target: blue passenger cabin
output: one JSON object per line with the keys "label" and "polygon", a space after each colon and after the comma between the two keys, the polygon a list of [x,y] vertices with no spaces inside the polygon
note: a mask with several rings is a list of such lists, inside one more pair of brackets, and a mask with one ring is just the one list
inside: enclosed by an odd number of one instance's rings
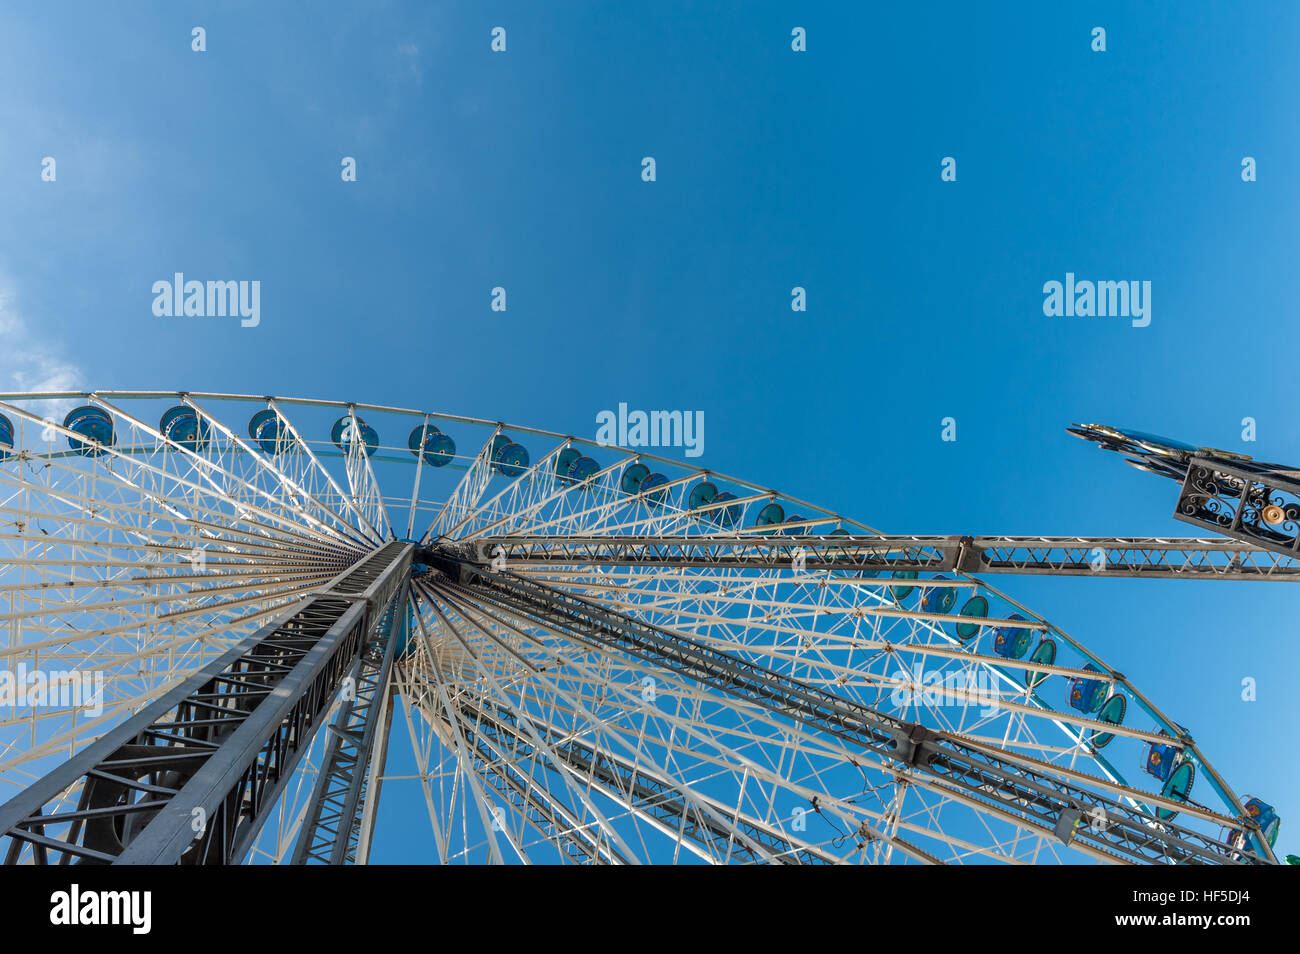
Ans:
{"label": "blue passenger cabin", "polygon": [[[1161,794],[1164,798],[1181,803],[1186,802],[1194,783],[1195,777],[1195,766],[1192,761],[1184,759],[1175,766],[1162,787]],[[1171,820],[1177,816],[1178,812],[1161,807],[1157,807],[1156,812],[1157,817],[1165,821]]]}
{"label": "blue passenger cabin", "polygon": [[[949,586],[932,586],[924,587],[921,602],[921,610],[928,613],[946,615],[954,608],[957,596],[955,587]],[[948,582],[951,578],[943,575],[935,576],[932,583]]]}
{"label": "blue passenger cabin", "polygon": [[512,441],[509,437],[503,434],[496,434],[492,440],[491,459],[493,468],[496,472],[509,479],[515,479],[522,475],[528,468],[530,459],[527,450],[521,445]]}
{"label": "blue passenger cabin", "polygon": [[[963,606],[958,615],[965,618],[982,619],[987,617],[989,608],[988,600],[983,596],[978,594],[971,597]],[[964,641],[976,636],[982,627],[977,623],[963,621],[957,623],[955,628],[957,636]]]}
{"label": "blue passenger cabin", "polygon": [[165,439],[195,453],[206,448],[210,445],[210,427],[193,408],[185,405],[178,405],[167,410],[160,419],[159,430]]}
{"label": "blue passenger cabin", "polygon": [[[1052,638],[1044,637],[1030,656],[1029,662],[1040,665],[1049,666],[1054,664],[1057,656],[1057,644]],[[1034,689],[1046,679],[1049,674],[1026,669],[1025,674],[1026,684],[1030,689]]]}
{"label": "blue passenger cabin", "polygon": [[554,463],[554,472],[559,482],[566,485],[574,483],[569,473],[572,466],[582,455],[580,451],[573,447],[566,447],[556,455]]}
{"label": "blue passenger cabin", "polygon": [[625,469],[620,482],[620,487],[625,494],[634,495],[640,492],[645,480],[650,476],[650,471],[644,464],[637,462],[632,464]]}
{"label": "blue passenger cabin", "polygon": [[[743,508],[738,504],[732,504],[727,506],[719,507],[706,513],[705,518],[711,523],[723,529],[733,529],[740,521]],[[729,491],[720,491],[714,499],[715,504],[737,499],[736,495]]]}
{"label": "blue passenger cabin", "polygon": [[373,456],[378,446],[378,435],[375,429],[358,417],[354,420],[352,415],[344,415],[335,422],[331,429],[331,441],[345,454],[349,451],[358,437],[367,456]]}
{"label": "blue passenger cabin", "polygon": [[[889,588],[891,597],[897,602],[901,602],[913,593],[916,587],[908,584],[896,584]],[[919,576],[918,572],[913,570],[897,570],[892,575],[892,579],[905,580],[916,580]]]}
{"label": "blue passenger cabin", "polygon": [[[1167,799],[1178,802],[1186,802],[1195,779],[1195,764],[1185,756],[1184,750],[1166,729],[1161,728],[1158,734],[1170,740],[1166,742],[1153,742],[1149,744],[1143,768],[1146,773],[1163,782],[1160,794]],[[1178,812],[1157,806],[1156,815],[1162,820],[1172,820]]]}
{"label": "blue passenger cabin", "polygon": [[273,409],[268,408],[258,412],[249,420],[249,434],[265,453],[276,455],[286,448],[289,438],[278,415]]}
{"label": "blue passenger cabin", "polygon": [[782,529],[782,534],[787,535],[801,535],[807,533],[807,528],[801,525],[806,518],[800,514],[794,514],[789,517],[786,522],[790,525]]}
{"label": "blue passenger cabin", "polygon": [[453,439],[432,424],[422,424],[413,429],[408,438],[408,447],[413,455],[434,467],[440,467],[450,462],[455,456],[455,444]]}
{"label": "blue passenger cabin", "polygon": [[1280,830],[1280,819],[1272,806],[1253,796],[1247,796],[1243,806],[1247,818],[1257,824],[1264,840],[1271,849],[1275,846]]}
{"label": "blue passenger cabin", "polygon": [[[1033,639],[1033,632],[1027,628],[1002,625],[993,629],[993,648],[995,653],[1004,658],[1018,660],[1023,658],[1028,651]],[[1024,621],[1022,614],[1012,613],[1006,619],[1016,621]]]}
{"label": "blue passenger cabin", "polygon": [[[1070,706],[1085,714],[1091,714],[1100,710],[1109,691],[1109,685],[1107,680],[1077,677],[1070,680],[1068,698]],[[1088,663],[1082,668],[1086,671],[1101,673],[1094,664]]]}
{"label": "blue passenger cabin", "polygon": [[[1106,700],[1097,716],[1098,722],[1113,725],[1122,725],[1125,716],[1127,705],[1126,698],[1122,693],[1116,692]],[[1090,744],[1094,750],[1099,750],[1107,746],[1115,737],[1114,733],[1092,730],[1090,737]]]}
{"label": "blue passenger cabin", "polygon": [[0,413],[0,461],[8,459],[11,456],[14,445],[14,429],[12,421],[6,416]]}
{"label": "blue passenger cabin", "polygon": [[1181,748],[1175,745],[1168,732],[1161,728],[1159,735],[1169,738],[1170,742],[1153,742],[1148,745],[1147,755],[1144,766],[1144,771],[1156,779],[1163,781],[1168,779],[1181,753]]}
{"label": "blue passenger cabin", "polygon": [[640,484],[639,492],[643,494],[647,505],[657,508],[663,504],[667,491],[660,488],[669,483],[667,476],[658,472],[647,474]]}
{"label": "blue passenger cabin", "polygon": [[115,435],[113,421],[109,414],[101,408],[90,406],[81,406],[70,411],[65,417],[63,426],[81,437],[68,437],[70,450],[87,457],[94,457],[103,454],[103,447],[112,446],[115,440]]}
{"label": "blue passenger cabin", "polygon": [[719,492],[716,485],[709,481],[705,480],[699,482],[692,488],[688,497],[688,509],[694,511],[713,502]]}
{"label": "blue passenger cabin", "polygon": [[[769,528],[783,523],[785,518],[784,509],[779,503],[771,502],[761,508],[755,519],[755,527],[760,528]],[[765,529],[760,532],[770,534],[775,531],[771,529]]]}
{"label": "blue passenger cabin", "polygon": [[569,466],[568,477],[575,484],[585,484],[593,478],[600,470],[600,466],[596,460],[588,456],[580,456]]}

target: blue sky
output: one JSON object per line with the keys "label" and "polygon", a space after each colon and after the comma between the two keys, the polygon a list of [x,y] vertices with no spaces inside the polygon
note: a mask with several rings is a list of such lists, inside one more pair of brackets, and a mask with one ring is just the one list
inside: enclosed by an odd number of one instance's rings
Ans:
{"label": "blue sky", "polygon": [[[594,437],[596,413],[619,405],[704,411],[706,467],[749,478],[894,532],[1186,535],[1171,517],[1175,488],[1065,435],[1069,421],[1113,422],[1283,462],[1300,462],[1300,427],[1282,358],[1294,338],[1300,7],[1286,3],[896,5],[523,3],[103,4],[8,2],[0,16],[0,371],[5,387],[174,388],[325,397],[442,410]],[[1182,721],[1236,790],[1264,795],[1285,817],[1280,848],[1293,851],[1300,818],[1294,750],[1294,591],[1282,584],[993,580],[1089,646]],[[1070,271],[1082,278],[1151,280],[1153,322],[1044,317],[1042,284]],[[261,281],[261,323],[153,316],[151,285],[180,271],[190,278]],[[507,28],[507,52],[489,50],[492,27]],[[340,180],[342,157],[357,158],[358,182]],[[957,182],[940,181],[942,157],[957,158]],[[794,285],[807,288],[808,311],[790,311]],[[657,182],[641,181],[641,157],[656,157]],[[807,52],[790,50],[792,27],[807,28]],[[1245,676],[1258,679],[1258,702],[1240,700]],[[190,50],[192,27],[207,29],[207,52]],[[507,311],[490,310],[492,287],[507,288]],[[941,419],[955,417],[958,441],[940,441]],[[1241,181],[1244,156],[1258,160],[1258,182]],[[1245,416],[1258,421],[1258,443],[1241,442]],[[1107,51],[1090,49],[1092,27],[1107,29]],[[57,181],[41,181],[43,157],[56,158]]]}

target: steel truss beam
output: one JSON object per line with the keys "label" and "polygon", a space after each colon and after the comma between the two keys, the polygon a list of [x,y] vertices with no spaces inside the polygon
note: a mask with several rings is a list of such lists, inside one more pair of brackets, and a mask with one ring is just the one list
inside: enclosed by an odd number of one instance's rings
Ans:
{"label": "steel truss beam", "polygon": [[378,806],[380,802],[383,780],[391,731],[391,722],[396,690],[391,680],[379,702],[379,707],[375,717],[374,739],[370,757],[370,764],[356,837],[355,863],[361,865],[368,864]]}
{"label": "steel truss beam", "polygon": [[[395,541],[372,552],[318,593],[306,599],[0,807],[0,844],[6,843],[6,863],[17,863],[29,845],[33,862],[45,865],[55,853],[58,863],[231,864],[243,859],[298,763],[383,612],[409,573],[412,545]],[[59,811],[59,799],[80,785],[80,798],[74,811]]]}
{"label": "steel truss beam", "polygon": [[707,536],[657,536],[618,538],[591,536],[488,536],[460,546],[459,553],[484,568],[504,559],[506,568],[571,565],[628,566],[827,570],[871,576],[895,571],[1038,574],[1072,576],[1239,580],[1300,580],[1300,562],[1271,551],[1220,539],[1144,538],[910,536],[711,535]]}
{"label": "steel truss beam", "polygon": [[1216,838],[1170,821],[1157,821],[1153,808],[1195,813],[1228,829],[1243,830],[1240,821],[1114,784],[1085,773],[1005,751],[953,733],[942,732],[896,718],[766,668],[751,661],[507,571],[478,573],[469,563],[445,564],[476,597],[524,620],[536,621],[576,642],[600,651],[615,650],[655,664],[682,676],[837,737],[895,765],[898,773],[921,772],[960,798],[984,805],[1026,827],[1074,844],[1100,857],[1149,863],[1273,864],[1271,853],[1239,852]]}
{"label": "steel truss beam", "polygon": [[385,607],[369,641],[362,651],[350,676],[352,691],[341,705],[329,734],[303,825],[292,856],[291,864],[355,864],[370,773],[369,769],[389,685],[395,647],[404,643],[408,630],[410,608],[407,588],[402,586]]}

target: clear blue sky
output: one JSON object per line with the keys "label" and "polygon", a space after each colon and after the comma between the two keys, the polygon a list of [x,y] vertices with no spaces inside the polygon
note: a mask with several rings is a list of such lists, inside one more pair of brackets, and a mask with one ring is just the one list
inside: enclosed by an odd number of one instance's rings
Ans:
{"label": "clear blue sky", "polygon": [[[313,396],[436,409],[594,436],[596,412],[618,406],[703,410],[707,423],[703,466],[745,476],[894,532],[1186,535],[1171,518],[1174,488],[1064,434],[1068,421],[1112,422],[1300,464],[1293,380],[1283,361],[1294,345],[1300,10],[1294,3],[1028,3],[1005,4],[613,3],[9,3],[0,14],[0,372],[11,387],[174,388]],[[1263,795],[1283,813],[1282,850],[1297,847],[1295,586],[993,580],[1117,666],[1192,734],[1236,790]],[[261,281],[261,325],[153,316],[151,285],[180,271],[192,278]],[[1152,323],[1044,317],[1042,285],[1070,271],[1082,278],[1151,280]],[[492,27],[507,28],[507,53],[490,52]],[[358,182],[340,181],[342,157],[357,158]],[[957,158],[957,182],[940,182],[942,157]],[[506,287],[508,311],[490,311],[490,289]],[[1258,444],[1241,443],[1244,416],[1258,421]],[[794,285],[807,288],[808,312],[790,311]],[[807,53],[791,52],[792,27],[807,28]],[[207,52],[191,52],[191,27],[207,29]],[[657,182],[641,181],[641,157],[656,157]],[[1242,157],[1256,157],[1258,182],[1241,181]],[[1240,701],[1245,676],[1258,679],[1258,702]],[[1107,52],[1090,50],[1092,27],[1107,29]],[[957,418],[957,442],[939,440],[945,416]],[[44,156],[56,158],[57,181],[41,181]]]}

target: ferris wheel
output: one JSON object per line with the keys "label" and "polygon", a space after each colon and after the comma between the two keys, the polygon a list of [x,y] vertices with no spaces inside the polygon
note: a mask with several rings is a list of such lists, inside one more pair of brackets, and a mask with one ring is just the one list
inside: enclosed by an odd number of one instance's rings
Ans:
{"label": "ferris wheel", "polygon": [[773,489],[636,451],[529,428],[438,413],[320,400],[180,392],[99,392],[0,395],[0,847],[7,863],[362,863],[382,857],[384,793],[414,785],[421,810],[400,827],[427,827],[431,863],[1272,863],[1280,820],[1265,799],[1237,793],[1194,740],[1193,712],[1166,712],[1086,643],[994,587],[986,576],[1017,573],[1294,580],[1298,501],[1284,469],[1127,430],[1089,426],[1074,431],[1160,475],[1185,480],[1178,513],[1217,536],[1180,539],[891,536]]}

